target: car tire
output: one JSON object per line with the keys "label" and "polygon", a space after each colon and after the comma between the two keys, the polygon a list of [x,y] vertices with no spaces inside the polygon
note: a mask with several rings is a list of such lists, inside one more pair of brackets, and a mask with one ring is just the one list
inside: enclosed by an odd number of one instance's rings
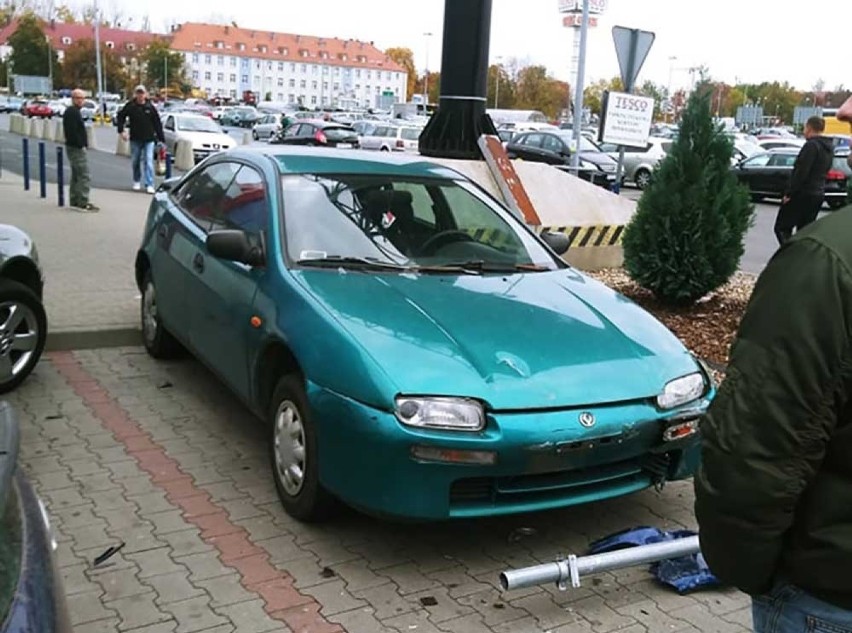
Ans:
{"label": "car tire", "polygon": [[634,182],[639,190],[643,190],[650,184],[651,176],[651,172],[646,169],[639,169],[634,175]]}
{"label": "car tire", "polygon": [[317,439],[315,427],[301,377],[296,374],[289,374],[280,378],[274,390],[268,412],[270,432],[270,460],[275,486],[284,509],[290,516],[306,523],[323,521],[333,514],[335,499],[320,485]]}
{"label": "car tire", "polygon": [[380,148],[380,151],[384,152],[388,152],[390,151],[388,147],[384,146]]}
{"label": "car tire", "polygon": [[183,353],[183,348],[177,340],[164,326],[159,316],[156,300],[156,291],[150,269],[145,272],[142,285],[142,295],[140,303],[140,316],[143,344],[146,350],[153,358],[160,359],[175,358]]}
{"label": "car tire", "polygon": [[849,201],[846,199],[833,198],[826,201],[828,206],[832,210],[837,210],[849,204]]}
{"label": "car tire", "polygon": [[[23,284],[9,279],[0,279],[0,393],[7,393],[21,384],[32,371],[38,362],[43,351],[47,334],[47,318],[42,302],[32,290]],[[13,349],[15,341],[25,334],[24,329],[27,335],[36,335],[31,349],[23,351]],[[12,329],[6,327],[13,308],[22,313],[22,320]]]}
{"label": "car tire", "polygon": [[252,133],[252,137],[254,141],[258,141],[259,140],[259,136],[256,130],[253,130]]}

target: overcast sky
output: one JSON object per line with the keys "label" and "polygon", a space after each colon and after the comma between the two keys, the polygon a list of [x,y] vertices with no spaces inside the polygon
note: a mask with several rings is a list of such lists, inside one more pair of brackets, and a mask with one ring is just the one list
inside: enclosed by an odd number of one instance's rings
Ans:
{"label": "overcast sky", "polygon": [[[762,0],[718,0],[709,3],[690,0],[610,0],[595,29],[590,29],[586,75],[587,81],[619,74],[611,33],[614,24],[656,32],[656,40],[639,77],[667,85],[671,69],[673,87],[689,86],[689,67],[706,63],[714,78],[730,82],[739,81],[787,80],[799,89],[810,90],[820,78],[830,90],[840,84],[852,86],[852,51],[849,44],[852,27],[852,1],[832,0],[811,4]],[[444,0],[279,0],[275,2],[219,0],[177,3],[173,0],[101,0],[103,8],[115,7],[138,23],[141,5],[147,8],[153,29],[163,30],[167,21],[206,21],[215,16],[234,20],[241,26],[311,35],[351,37],[374,41],[378,47],[407,46],[414,51],[419,72],[425,65],[428,40],[429,69],[437,70],[440,64]],[[492,62],[499,56],[546,65],[556,77],[568,79],[571,53],[571,31],[562,26],[557,0],[493,0],[490,55]]]}

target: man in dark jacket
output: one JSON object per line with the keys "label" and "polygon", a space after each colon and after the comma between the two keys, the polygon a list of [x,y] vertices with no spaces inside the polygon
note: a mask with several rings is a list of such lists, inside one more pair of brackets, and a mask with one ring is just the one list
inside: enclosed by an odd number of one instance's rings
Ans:
{"label": "man in dark jacket", "polygon": [[813,223],[781,246],[758,279],[732,348],[726,376],[702,423],[702,462],[694,481],[701,550],[712,571],[724,582],[752,595],[755,632],[759,633],[852,632],[852,212],[839,212]]}
{"label": "man in dark jacket", "polygon": [[84,92],[79,89],[74,89],[71,96],[72,104],[66,108],[63,117],[63,128],[66,152],[69,160],[71,171],[69,203],[71,207],[83,211],[99,211],[98,207],[89,202],[90,178],[87,157],[88,138],[86,128],[81,113],[81,107],[85,98]]}
{"label": "man in dark jacket", "polygon": [[140,85],[135,88],[133,99],[126,103],[117,116],[117,131],[127,141],[128,133],[124,124],[129,123],[130,130],[129,135],[133,175],[133,189],[138,191],[142,188],[141,178],[144,165],[144,176],[146,191],[154,194],[154,150],[156,141],[165,142],[162,124],[157,110],[148,98],[146,88]]}
{"label": "man in dark jacket", "polygon": [[824,201],[826,177],[833,163],[834,146],[832,140],[822,135],[826,124],[822,117],[812,116],[806,123],[804,133],[807,140],[798,154],[788,188],[778,212],[774,228],[775,233],[780,245],[791,238],[794,228],[799,231],[815,220]]}

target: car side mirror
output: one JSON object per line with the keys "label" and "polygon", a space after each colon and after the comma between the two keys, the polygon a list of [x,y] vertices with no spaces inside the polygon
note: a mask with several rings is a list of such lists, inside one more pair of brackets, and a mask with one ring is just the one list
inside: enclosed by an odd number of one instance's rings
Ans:
{"label": "car side mirror", "polygon": [[248,234],[244,231],[231,229],[212,230],[207,236],[206,241],[208,252],[215,257],[226,260],[239,262],[251,266],[264,266],[265,259],[262,247],[257,244],[252,244]]}
{"label": "car side mirror", "polygon": [[169,178],[162,181],[158,188],[159,191],[168,192],[172,190],[177,184],[181,179],[180,175],[175,177]]}
{"label": "car side mirror", "polygon": [[561,256],[569,249],[570,243],[568,236],[564,233],[550,232],[548,231],[541,234],[542,239],[556,254]]}

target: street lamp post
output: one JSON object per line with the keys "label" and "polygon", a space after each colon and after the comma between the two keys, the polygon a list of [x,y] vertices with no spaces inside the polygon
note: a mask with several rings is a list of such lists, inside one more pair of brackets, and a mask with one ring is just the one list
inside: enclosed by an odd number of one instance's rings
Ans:
{"label": "street lamp post", "polygon": [[428,105],[429,101],[428,85],[429,75],[429,39],[433,34],[430,32],[426,32],[423,34],[426,39],[425,73],[424,76],[424,106]]}
{"label": "street lamp post", "polygon": [[99,106],[99,111],[103,113],[103,72],[100,47],[100,34],[99,32],[100,18],[99,10],[96,2],[94,8],[94,27],[95,43],[96,65],[96,74],[97,94]]}
{"label": "street lamp post", "polygon": [[50,40],[49,36],[46,36],[47,48],[48,60],[49,72],[49,76],[50,94],[52,95],[54,86],[53,77],[52,54],[52,49]]}

